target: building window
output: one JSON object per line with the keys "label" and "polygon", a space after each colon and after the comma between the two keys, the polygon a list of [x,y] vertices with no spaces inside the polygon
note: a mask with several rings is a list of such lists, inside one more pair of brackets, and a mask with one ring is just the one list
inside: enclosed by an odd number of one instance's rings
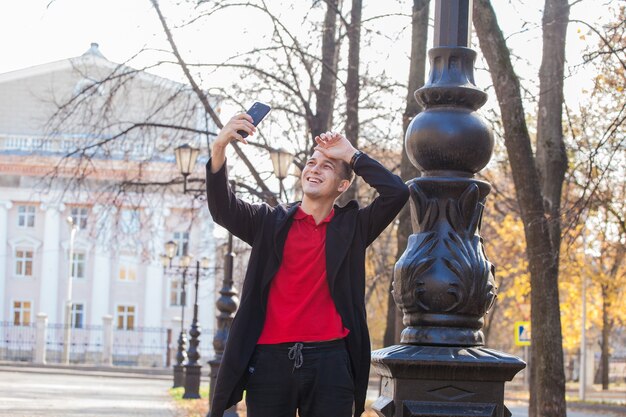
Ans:
{"label": "building window", "polygon": [[73,253],[71,265],[71,274],[72,278],[81,279],[85,279],[85,271],[86,267],[85,254],[83,253]]}
{"label": "building window", "polygon": [[121,218],[120,223],[121,231],[126,234],[135,234],[139,232],[140,228],[140,214],[138,210],[130,209],[123,209],[121,212]]}
{"label": "building window", "polygon": [[24,249],[17,249],[15,253],[16,262],[15,265],[16,266],[15,271],[17,276],[27,277],[31,277],[33,274],[33,251]]}
{"label": "building window", "polygon": [[134,330],[135,314],[135,306],[127,306],[121,305],[117,307],[117,329],[122,330]]}
{"label": "building window", "polygon": [[189,251],[189,232],[174,232],[173,240],[177,245],[177,251],[176,255],[177,257],[188,255]]}
{"label": "building window", "polygon": [[137,277],[137,270],[135,265],[127,261],[121,260],[118,273],[118,278],[120,281],[131,282],[135,282]]}
{"label": "building window", "polygon": [[74,328],[83,328],[84,326],[84,305],[82,304],[72,304],[71,321],[73,329]]}
{"label": "building window", "polygon": [[178,280],[172,280],[170,286],[170,306],[181,306],[183,302],[182,297],[183,297],[182,286],[182,282]]}
{"label": "building window", "polygon": [[35,214],[36,210],[35,206],[20,205],[18,208],[18,226],[23,227],[34,227],[35,223]]}
{"label": "building window", "polygon": [[87,226],[88,208],[84,207],[73,207],[70,211],[70,215],[72,219],[74,225],[78,226],[80,230],[85,230]]}
{"label": "building window", "polygon": [[21,326],[30,325],[31,319],[31,301],[13,301],[13,324],[16,326]]}

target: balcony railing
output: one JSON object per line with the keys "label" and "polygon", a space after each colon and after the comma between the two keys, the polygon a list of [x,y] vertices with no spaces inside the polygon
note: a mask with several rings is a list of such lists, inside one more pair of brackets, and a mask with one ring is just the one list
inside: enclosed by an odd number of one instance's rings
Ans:
{"label": "balcony railing", "polygon": [[[104,138],[97,138],[83,135],[71,136],[50,136],[12,135],[0,135],[0,152],[8,152],[24,154],[36,154],[64,156],[90,145],[104,140]],[[96,151],[93,156],[102,158],[143,160],[152,159],[156,156],[162,161],[162,156],[158,153],[154,142],[146,140],[125,138],[110,142],[96,148],[92,148],[91,152]]]}

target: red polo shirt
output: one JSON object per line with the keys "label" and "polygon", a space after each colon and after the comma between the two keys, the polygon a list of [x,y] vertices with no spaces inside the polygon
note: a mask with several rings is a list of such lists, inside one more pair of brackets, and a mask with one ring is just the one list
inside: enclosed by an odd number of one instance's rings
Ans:
{"label": "red polo shirt", "polygon": [[258,344],[272,344],[290,342],[306,342],[332,340],[345,337],[350,332],[344,326],[331,297],[327,279],[325,248],[327,226],[334,214],[334,208],[324,220],[317,224],[312,216],[307,214],[299,207],[296,213],[285,243],[282,262],[276,275],[272,281],[269,291],[265,323]]}

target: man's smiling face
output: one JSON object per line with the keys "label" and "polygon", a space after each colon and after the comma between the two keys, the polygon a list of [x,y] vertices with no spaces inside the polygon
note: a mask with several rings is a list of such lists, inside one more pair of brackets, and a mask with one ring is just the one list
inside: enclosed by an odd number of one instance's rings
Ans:
{"label": "man's smiling face", "polygon": [[332,198],[333,200],[341,194],[349,185],[349,181],[343,178],[342,173],[343,168],[340,161],[326,157],[320,151],[315,151],[312,156],[308,159],[302,172],[301,178],[303,191],[306,196],[310,198]]}

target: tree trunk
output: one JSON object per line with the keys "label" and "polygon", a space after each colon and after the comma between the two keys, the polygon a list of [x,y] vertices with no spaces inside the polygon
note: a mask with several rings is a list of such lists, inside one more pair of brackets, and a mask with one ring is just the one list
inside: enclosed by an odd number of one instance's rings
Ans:
{"label": "tree trunk", "polygon": [[537,148],[536,161],[541,183],[541,189],[544,201],[544,209],[548,216],[552,246],[556,257],[555,261],[558,266],[561,235],[561,227],[560,214],[562,187],[567,167],[567,156],[563,139],[562,118],[564,71],[566,34],[569,16],[569,7],[568,0],[546,0],[542,22],[543,32],[543,57],[539,73],[540,86],[538,108],[537,131]]}
{"label": "tree trunk", "polygon": [[321,63],[322,67],[319,85],[316,94],[316,112],[311,125],[311,132],[312,138],[331,129],[330,122],[331,124],[334,103],[337,75],[337,51],[339,47],[336,35],[337,29],[338,0],[326,0],[327,7],[323,27]]}
{"label": "tree trunk", "polygon": [[[547,217],[553,260],[558,272],[561,235],[561,198],[563,182],[567,168],[567,157],[563,140],[562,117],[565,50],[566,36],[569,14],[569,7],[568,0],[546,0],[544,6],[544,12],[542,20],[543,42],[542,60],[539,75],[539,99],[538,106],[536,167],[539,177],[545,212]],[[539,393],[531,388],[529,404],[529,410],[535,410],[534,416],[540,416]],[[531,355],[541,354],[539,350],[531,348]]]}
{"label": "tree trunk", "polygon": [[529,409],[529,417],[565,417],[566,413],[562,341],[558,291],[558,265],[556,261],[558,254],[552,247],[548,220],[544,214],[540,180],[536,168],[522,102],[519,81],[514,71],[506,43],[490,2],[486,0],[475,0],[474,5],[473,20],[482,51],[488,63],[501,112],[506,147],[526,237],[528,262],[531,278],[531,320],[533,326],[531,352],[531,403]]}
{"label": "tree trunk", "polygon": [[[354,147],[358,149],[359,123],[359,103],[360,85],[359,72],[360,50],[361,17],[362,13],[362,0],[352,0],[351,13],[351,20],[347,30],[347,34],[349,43],[348,58],[348,64],[346,86],[346,116],[345,133],[346,137]],[[341,197],[339,201],[340,205],[344,204],[353,199],[357,199],[357,191],[358,187],[356,179],[351,186]]]}
{"label": "tree trunk", "polygon": [[[412,36],[408,88],[406,106],[403,116],[403,132],[406,132],[408,126],[411,121],[422,109],[414,97],[414,92],[424,85],[425,79],[426,58],[428,34],[428,24],[430,0],[413,0],[412,19]],[[398,312],[390,290],[388,297],[388,310],[386,328],[384,339],[385,346],[389,346],[399,342],[402,328],[400,320],[396,319],[402,314]],[[397,233],[397,260],[406,249],[408,238],[412,232],[409,204],[407,204],[399,214],[399,225]],[[406,181],[419,176],[419,171],[409,160],[403,146],[400,173],[402,179]]]}

